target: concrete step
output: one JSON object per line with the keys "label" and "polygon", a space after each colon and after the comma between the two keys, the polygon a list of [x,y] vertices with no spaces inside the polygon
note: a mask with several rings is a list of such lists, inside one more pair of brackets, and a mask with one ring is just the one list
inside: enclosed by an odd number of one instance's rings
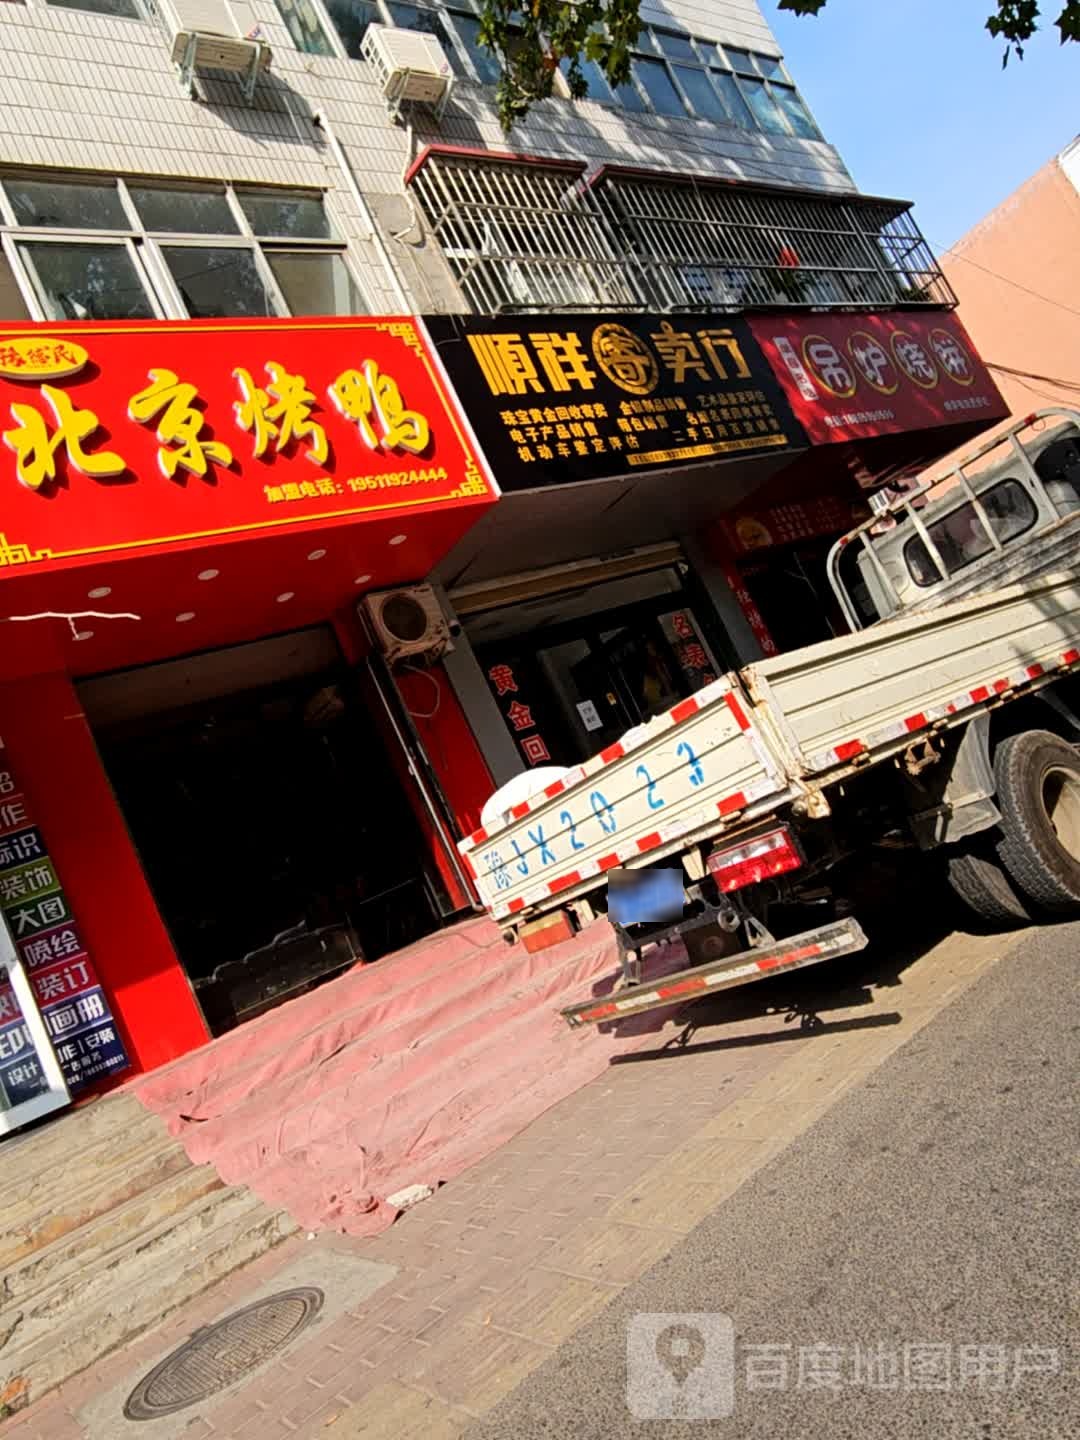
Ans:
{"label": "concrete step", "polygon": [[146,1136],[159,1131],[148,1119],[147,1110],[131,1093],[123,1092],[108,1095],[76,1109],[60,1112],[27,1133],[11,1135],[0,1141],[0,1157],[3,1163],[0,1173],[0,1216],[4,1216],[16,1197],[24,1195],[32,1182],[49,1180],[61,1184],[64,1174],[74,1174],[74,1167],[86,1161],[99,1164],[103,1146],[115,1147],[119,1142],[138,1144]]}
{"label": "concrete step", "polygon": [[87,1223],[60,1236],[53,1243],[34,1249],[0,1272],[0,1290],[5,1311],[10,1304],[29,1305],[40,1291],[50,1289],[132,1241],[172,1220],[182,1219],[186,1211],[201,1204],[205,1197],[227,1188],[211,1165],[195,1167],[186,1162],[183,1168],[91,1218]]}
{"label": "concrete step", "polygon": [[31,1403],[130,1340],[234,1270],[256,1258],[295,1231],[295,1223],[281,1212],[270,1210],[245,1188],[224,1187],[208,1168],[191,1170],[191,1187],[185,1207],[154,1222],[150,1207],[141,1212],[147,1228],[135,1229],[137,1201],[124,1207],[126,1224],[113,1229],[109,1239],[92,1239],[100,1220],[78,1232],[88,1241],[74,1269],[66,1262],[51,1282],[16,1302],[5,1301],[0,1322],[0,1393],[17,1393]]}
{"label": "concrete step", "polygon": [[191,1166],[182,1146],[169,1136],[166,1126],[154,1116],[155,1124],[125,1128],[113,1136],[68,1158],[64,1146],[68,1135],[77,1135],[77,1128],[66,1128],[66,1117],[55,1137],[56,1151],[51,1167],[0,1198],[0,1274],[10,1270],[26,1257],[42,1251],[132,1199],[149,1191]]}

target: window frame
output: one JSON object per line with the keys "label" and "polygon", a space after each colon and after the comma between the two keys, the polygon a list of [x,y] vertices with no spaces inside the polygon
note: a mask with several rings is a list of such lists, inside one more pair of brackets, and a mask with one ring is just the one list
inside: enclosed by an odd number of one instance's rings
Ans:
{"label": "window frame", "polygon": [[60,12],[67,11],[71,13],[87,15],[106,20],[113,20],[144,25],[153,21],[153,16],[144,0],[129,0],[137,13],[133,15],[121,15],[89,8],[78,4],[62,3],[51,3],[51,0],[22,0],[28,9]]}
{"label": "window frame", "polygon": [[[701,37],[664,26],[647,25],[642,28],[632,50],[631,71],[627,83],[638,96],[640,107],[631,111],[608,81],[611,99],[586,96],[582,100],[631,113],[647,113],[666,119],[688,118],[731,127],[745,133],[778,135],[805,141],[823,141],[824,136],[813,113],[789,73],[782,56],[767,55],[738,46],[732,48],[721,41],[707,41]],[[661,64],[683,107],[685,118],[658,109],[634,67],[635,60]],[[724,118],[702,112],[680,77],[680,68],[700,70],[716,101],[717,108]],[[760,120],[743,82],[761,86],[774,108],[780,128],[768,129]],[[800,136],[781,102],[773,95],[774,86],[793,95],[814,134]],[[675,57],[664,48],[662,36],[671,36],[688,46],[692,54]],[[741,113],[733,113],[731,101],[715,77],[722,73],[739,98]],[[728,49],[747,57],[744,69],[738,71],[728,58]],[[571,98],[567,88],[563,98]]]}
{"label": "window frame", "polygon": [[53,324],[66,322],[48,314],[35,280],[32,260],[20,252],[23,244],[47,244],[69,249],[75,246],[117,247],[125,249],[137,277],[141,282],[154,319],[169,318],[132,236],[113,232],[82,230],[59,230],[53,227],[14,227],[0,234],[0,241],[21,295],[35,321]]}
{"label": "window frame", "polygon": [[[326,191],[309,187],[236,184],[217,180],[174,180],[151,176],[126,177],[101,173],[101,182],[114,182],[130,229],[120,231],[19,225],[4,188],[5,179],[14,176],[62,182],[70,177],[63,171],[8,166],[0,168],[0,244],[13,274],[17,288],[34,321],[56,323],[46,314],[32,271],[31,262],[20,254],[19,243],[124,245],[142,284],[156,319],[190,319],[162,247],[247,249],[252,255],[256,271],[270,301],[274,318],[290,318],[291,312],[265,252],[312,251],[335,254],[341,258],[354,290],[367,307],[370,303],[368,288],[361,280],[352,259],[350,242],[341,237]],[[147,230],[127,186],[129,182],[138,188],[206,191],[225,194],[236,228],[232,233],[210,234],[199,232]],[[256,234],[240,202],[239,192],[249,190],[271,193],[278,190],[283,198],[303,195],[320,200],[327,218],[329,234],[318,238]]]}
{"label": "window frame", "polygon": [[[937,574],[933,559],[922,535],[914,534],[904,544],[901,551],[902,562],[908,577],[919,589],[929,589],[949,582],[957,575],[997,551],[980,524],[980,531],[987,542],[986,548],[969,557],[964,557],[959,565],[950,567],[942,554],[942,559],[948,574],[944,577]],[[1012,543],[1035,527],[1039,520],[1039,508],[1024,481],[1015,476],[1004,476],[986,489],[976,492],[977,500],[993,526],[993,517],[986,512],[984,502],[996,493],[1008,491],[1019,495],[1030,508],[1030,517],[1022,527],[1014,532],[1004,541],[997,535],[1003,546]],[[932,543],[941,555],[940,535],[933,532],[967,509],[978,520],[978,512],[971,499],[967,498],[928,523],[924,522]],[[922,547],[922,554],[935,572],[932,579],[920,580],[916,574],[916,566],[911,560],[917,546]]]}

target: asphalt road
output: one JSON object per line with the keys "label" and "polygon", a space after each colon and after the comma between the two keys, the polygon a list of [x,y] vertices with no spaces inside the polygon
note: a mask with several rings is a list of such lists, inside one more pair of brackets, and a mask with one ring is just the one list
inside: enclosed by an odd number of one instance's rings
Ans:
{"label": "asphalt road", "polygon": [[1080,1288],[1077,1281],[1077,1042],[1080,1035],[1080,924],[1035,931],[801,1138],[716,1210],[669,1256],[627,1291],[467,1435],[467,1440],[529,1440],[538,1437],[608,1440],[624,1435],[714,1435],[742,1440],[884,1440],[1065,1440],[1080,1436]]}

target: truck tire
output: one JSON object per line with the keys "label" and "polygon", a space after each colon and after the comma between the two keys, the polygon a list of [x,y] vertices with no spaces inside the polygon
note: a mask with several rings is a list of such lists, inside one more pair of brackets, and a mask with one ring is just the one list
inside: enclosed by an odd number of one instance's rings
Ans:
{"label": "truck tire", "polygon": [[977,919],[996,930],[1014,929],[1030,923],[1031,917],[1024,899],[1017,893],[1006,873],[993,857],[974,848],[950,854],[946,861],[946,879],[954,894]]}
{"label": "truck tire", "polygon": [[1065,913],[1080,911],[1080,757],[1070,745],[1049,731],[1029,731],[1005,739],[996,750],[994,765],[998,804],[1002,814],[1001,837],[996,851],[1009,876],[1029,899],[1050,912]]}

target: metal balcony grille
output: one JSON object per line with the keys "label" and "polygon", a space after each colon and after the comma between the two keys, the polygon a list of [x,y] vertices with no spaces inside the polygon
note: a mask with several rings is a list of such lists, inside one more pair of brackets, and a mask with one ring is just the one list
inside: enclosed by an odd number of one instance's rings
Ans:
{"label": "metal balcony grille", "polygon": [[586,185],[582,165],[431,150],[415,166],[409,181],[470,305],[480,313],[558,309],[634,309],[737,311],[759,307],[824,309],[887,308],[899,305],[954,306],[956,299],[904,203],[885,200],[839,197],[656,175],[607,167]]}
{"label": "metal balcony grille", "polygon": [[643,309],[648,302],[633,273],[634,269],[603,213],[579,187],[584,165],[520,161],[428,152],[410,175],[411,186],[469,304],[478,314],[511,311],[615,308],[623,310]]}

